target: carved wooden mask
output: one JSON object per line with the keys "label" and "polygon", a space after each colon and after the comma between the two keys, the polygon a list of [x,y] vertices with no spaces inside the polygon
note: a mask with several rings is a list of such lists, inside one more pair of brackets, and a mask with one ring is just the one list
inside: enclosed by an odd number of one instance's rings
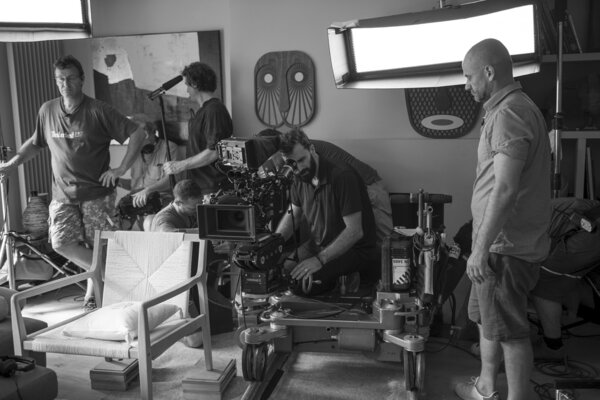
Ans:
{"label": "carved wooden mask", "polygon": [[305,125],[313,118],[315,110],[315,74],[314,65],[311,59],[306,53],[299,51],[282,51],[280,52],[270,52],[263,55],[257,62],[255,68],[255,108],[256,114],[260,121],[271,128],[279,128],[285,124],[289,127],[300,127]]}

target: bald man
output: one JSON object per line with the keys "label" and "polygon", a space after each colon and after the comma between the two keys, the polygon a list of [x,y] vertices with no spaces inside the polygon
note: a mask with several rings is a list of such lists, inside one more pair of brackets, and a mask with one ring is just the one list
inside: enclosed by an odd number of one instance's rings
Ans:
{"label": "bald man", "polygon": [[478,102],[482,102],[485,113],[478,150],[478,159],[471,205],[473,221],[472,252],[468,260],[466,272],[472,283],[469,305],[469,318],[479,325],[482,372],[473,382],[457,385],[454,392],[463,399],[500,399],[496,389],[496,380],[501,362],[504,357],[509,400],[531,400],[529,382],[533,358],[526,312],[528,294],[538,282],[540,262],[548,255],[550,243],[548,232],[551,211],[550,202],[550,146],[544,119],[540,111],[513,78],[511,57],[503,44],[495,39],[486,39],[473,46],[467,53],[462,63],[463,73],[467,80],[465,87]]}

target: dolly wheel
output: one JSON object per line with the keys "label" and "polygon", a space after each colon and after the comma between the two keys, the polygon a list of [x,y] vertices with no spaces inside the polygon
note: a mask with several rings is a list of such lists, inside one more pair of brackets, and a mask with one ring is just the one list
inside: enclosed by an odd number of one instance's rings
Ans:
{"label": "dolly wheel", "polygon": [[425,363],[425,357],[423,352],[412,352],[404,350],[404,377],[405,389],[407,392],[407,400],[417,400],[421,391],[424,387]]}
{"label": "dolly wheel", "polygon": [[256,380],[253,374],[253,370],[255,349],[256,345],[244,345],[242,352],[242,370],[243,378],[247,381],[254,381]]}
{"label": "dolly wheel", "polygon": [[268,343],[262,343],[262,344],[255,346],[253,361],[253,376],[256,381],[263,381],[267,367],[268,351]]}

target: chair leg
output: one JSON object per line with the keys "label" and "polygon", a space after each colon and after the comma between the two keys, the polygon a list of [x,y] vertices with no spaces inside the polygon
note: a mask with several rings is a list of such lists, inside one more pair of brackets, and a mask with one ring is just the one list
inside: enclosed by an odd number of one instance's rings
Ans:
{"label": "chair leg", "polygon": [[204,328],[208,326],[208,320],[204,320],[206,321],[202,330],[203,341],[203,345],[205,360],[205,365],[207,370],[212,370],[213,368],[212,351],[212,347],[210,330]]}
{"label": "chair leg", "polygon": [[153,400],[152,391],[152,361],[147,354],[140,352],[139,365],[140,394],[142,400]]}
{"label": "chair leg", "polygon": [[[205,364],[208,371],[213,370],[212,353],[211,340],[209,308],[208,306],[209,302],[207,294],[206,284],[206,280],[201,284],[197,284],[198,290],[200,312],[203,316],[202,332],[204,353],[205,357]],[[206,279],[206,276],[203,278]]]}

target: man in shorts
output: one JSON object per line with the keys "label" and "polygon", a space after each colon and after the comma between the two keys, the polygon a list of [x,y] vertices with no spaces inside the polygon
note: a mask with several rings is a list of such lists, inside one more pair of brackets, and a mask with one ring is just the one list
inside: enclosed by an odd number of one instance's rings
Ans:
{"label": "man in shorts", "polygon": [[467,262],[466,272],[472,284],[469,306],[469,318],[478,325],[480,334],[481,364],[480,375],[471,382],[456,385],[455,392],[461,399],[500,399],[496,387],[496,381],[502,359],[504,358],[509,400],[527,400],[532,398],[529,382],[533,359],[527,316],[527,297],[538,281],[540,262],[547,257],[550,245],[548,230],[550,219],[550,147],[544,119],[540,111],[513,78],[511,57],[505,46],[496,39],[486,39],[472,46],[461,64],[467,81],[464,89],[470,91],[476,101],[483,102],[485,112],[478,149],[478,158],[471,205],[473,219],[472,252]]}
{"label": "man in shorts", "polygon": [[[24,144],[12,159],[0,165],[0,174],[7,174],[37,154],[45,147],[49,148],[53,173],[52,200],[49,206],[49,237],[54,250],[85,270],[90,270],[92,262],[94,231],[116,229],[115,219],[116,182],[129,168],[139,153],[144,137],[143,129],[106,103],[89,97],[83,93],[84,71],[79,61],[71,55],[57,58],[54,64],[55,81],[61,96],[43,104],[39,110],[34,133]],[[126,153],[119,167],[111,169],[109,147],[112,140],[122,143],[130,137]],[[92,285],[89,280],[83,306],[87,309],[95,308]]]}

